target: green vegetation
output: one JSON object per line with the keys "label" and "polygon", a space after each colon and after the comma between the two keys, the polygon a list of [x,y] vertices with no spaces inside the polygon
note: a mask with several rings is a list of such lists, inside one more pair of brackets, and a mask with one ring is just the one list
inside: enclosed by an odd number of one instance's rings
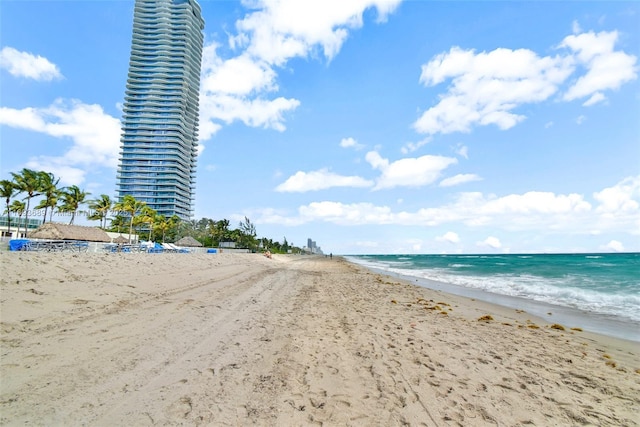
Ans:
{"label": "green vegetation", "polygon": [[216,220],[205,218],[197,220],[184,221],[176,216],[168,218],[159,214],[145,203],[129,195],[116,202],[105,194],[100,194],[96,199],[86,200],[90,193],[74,185],[67,187],[59,187],[60,180],[52,173],[24,168],[20,173],[11,173],[12,179],[0,180],[0,196],[6,201],[3,213],[8,216],[8,231],[11,232],[11,218],[17,216],[19,228],[23,214],[25,218],[25,235],[32,198],[42,197],[34,209],[42,210],[43,223],[47,222],[47,213],[51,222],[56,213],[65,213],[70,216],[69,224],[73,224],[83,205],[88,205],[87,219],[91,221],[99,221],[99,227],[107,231],[128,233],[129,241],[134,231],[143,239],[165,242],[174,242],[186,236],[192,237],[207,247],[218,247],[225,246],[259,251],[268,250],[272,253],[302,253],[301,249],[295,246],[284,238],[283,243],[262,237],[258,237],[256,227],[247,216],[232,230],[230,221],[226,219]]}

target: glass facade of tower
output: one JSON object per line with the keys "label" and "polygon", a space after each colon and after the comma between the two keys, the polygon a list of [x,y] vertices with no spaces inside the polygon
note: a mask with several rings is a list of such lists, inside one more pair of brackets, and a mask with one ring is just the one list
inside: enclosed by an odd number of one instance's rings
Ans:
{"label": "glass facade of tower", "polygon": [[132,195],[166,217],[177,216],[186,220],[192,216],[194,197],[198,134],[200,73],[203,44],[204,21],[201,16],[201,8],[195,0],[135,0],[131,55],[123,111],[123,133],[121,141],[120,162],[117,175],[118,196],[120,200],[126,195]]}

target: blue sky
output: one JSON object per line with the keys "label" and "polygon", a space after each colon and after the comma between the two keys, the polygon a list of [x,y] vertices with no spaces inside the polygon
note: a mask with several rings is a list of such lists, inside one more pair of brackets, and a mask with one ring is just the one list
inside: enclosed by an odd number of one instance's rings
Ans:
{"label": "blue sky", "polygon": [[[257,226],[258,235],[302,245],[311,237],[327,252],[346,254],[387,253],[479,253],[640,251],[640,5],[636,2],[524,2],[363,0],[303,2],[295,0],[200,1],[206,25],[201,87],[200,142],[195,217],[226,218],[237,224],[245,215]],[[115,195],[115,174],[119,149],[121,108],[125,89],[133,15],[133,1],[8,1],[0,4],[0,104],[1,176],[25,167],[54,172],[65,185],[76,184],[92,193]]]}

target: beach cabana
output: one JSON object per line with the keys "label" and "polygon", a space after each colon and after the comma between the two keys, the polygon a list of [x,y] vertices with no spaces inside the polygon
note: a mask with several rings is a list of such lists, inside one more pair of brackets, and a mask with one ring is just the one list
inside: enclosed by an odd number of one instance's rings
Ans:
{"label": "beach cabana", "polygon": [[29,233],[29,238],[37,239],[56,240],[68,240],[92,242],[111,242],[109,236],[102,230],[96,227],[80,226],[49,222],[42,225],[34,231]]}
{"label": "beach cabana", "polygon": [[177,246],[182,247],[201,247],[204,245],[198,241],[194,238],[190,236],[186,236],[175,242],[176,247]]}
{"label": "beach cabana", "polygon": [[121,235],[119,235],[119,236],[114,239],[113,238],[113,243],[120,244],[124,244],[129,242],[129,239]]}

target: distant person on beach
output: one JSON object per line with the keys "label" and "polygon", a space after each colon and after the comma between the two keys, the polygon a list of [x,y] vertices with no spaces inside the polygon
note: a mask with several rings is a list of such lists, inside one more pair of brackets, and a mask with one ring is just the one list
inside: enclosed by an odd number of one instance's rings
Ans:
{"label": "distant person on beach", "polygon": [[268,249],[265,253],[265,256],[270,259],[272,258],[271,252]]}

